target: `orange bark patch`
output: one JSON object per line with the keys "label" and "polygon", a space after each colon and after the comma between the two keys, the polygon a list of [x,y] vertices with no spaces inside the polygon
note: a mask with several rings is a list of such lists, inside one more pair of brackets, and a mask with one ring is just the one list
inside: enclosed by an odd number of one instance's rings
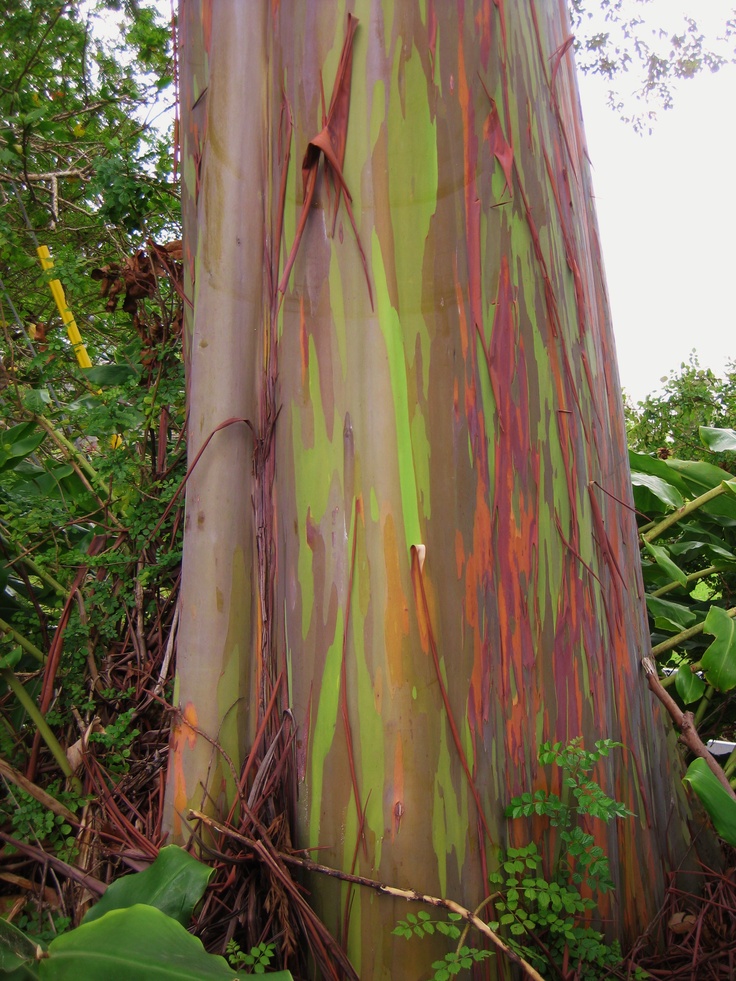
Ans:
{"label": "orange bark patch", "polygon": [[192,750],[196,742],[196,727],[198,727],[198,717],[196,709],[193,703],[189,701],[175,724],[172,736],[172,748],[171,752],[174,770],[174,803],[173,836],[180,837],[183,832],[181,815],[185,814],[188,808],[188,798],[183,759],[185,746]]}
{"label": "orange bark patch", "polygon": [[458,579],[461,578],[465,562],[465,557],[463,539],[461,531],[458,528],[455,535],[455,550],[456,566]]}

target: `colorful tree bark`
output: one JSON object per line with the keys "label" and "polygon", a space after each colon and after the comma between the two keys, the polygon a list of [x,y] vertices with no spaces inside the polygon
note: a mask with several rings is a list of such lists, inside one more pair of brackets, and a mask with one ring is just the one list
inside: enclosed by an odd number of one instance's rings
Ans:
{"label": "colorful tree bark", "polygon": [[[189,479],[177,695],[182,712],[238,760],[283,668],[283,702],[297,722],[298,845],[319,849],[320,862],[475,905],[485,896],[486,874],[510,832],[502,811],[511,795],[540,785],[536,749],[544,739],[619,738],[627,748],[598,775],[605,789],[627,802],[637,816],[614,827],[604,844],[619,886],[608,913],[624,937],[644,926],[656,907],[666,867],[680,855],[687,835],[662,728],[639,669],[648,645],[618,377],[564,2],[343,2],[251,4],[181,0],[186,246],[189,266],[190,456],[193,460],[218,424],[239,418],[211,438]],[[380,897],[313,882],[325,917],[365,978],[418,977],[428,952],[390,936],[391,925],[404,911]],[[224,767],[206,773],[213,746],[180,723],[172,755],[170,801],[183,809],[207,780],[216,800],[225,789]]]}

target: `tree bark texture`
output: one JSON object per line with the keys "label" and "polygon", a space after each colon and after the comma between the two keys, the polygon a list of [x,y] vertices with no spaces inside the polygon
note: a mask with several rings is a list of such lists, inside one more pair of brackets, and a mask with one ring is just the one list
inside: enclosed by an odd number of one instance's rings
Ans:
{"label": "tree bark texture", "polygon": [[[626,802],[636,817],[617,823],[602,840],[619,888],[604,912],[624,937],[642,928],[656,910],[666,869],[679,860],[689,835],[661,719],[638,667],[649,644],[630,487],[621,396],[564,0],[443,2],[181,0],[185,257],[187,266],[190,460],[223,421],[240,419],[212,435],[188,482],[177,699],[184,716],[240,760],[280,674],[297,729],[298,845],[319,849],[318,860],[404,887],[454,898],[472,908],[482,900],[499,848],[540,835],[541,827],[510,826],[502,813],[511,795],[547,785],[535,755],[543,740],[619,738],[625,746],[596,775],[606,791]],[[405,908],[343,886],[310,881],[322,913],[366,978],[419,977],[428,952],[389,933]],[[227,797],[227,768],[211,743],[180,721],[173,745],[169,792],[170,813],[201,804],[203,782],[216,802]],[[293,266],[287,261],[299,233],[305,187],[310,200]]]}

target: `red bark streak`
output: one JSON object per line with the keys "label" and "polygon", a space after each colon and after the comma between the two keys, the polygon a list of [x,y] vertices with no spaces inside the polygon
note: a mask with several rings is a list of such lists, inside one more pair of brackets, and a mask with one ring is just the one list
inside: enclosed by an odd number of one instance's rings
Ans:
{"label": "red bark streak", "polygon": [[[424,621],[423,631],[428,639],[435,669],[435,673],[451,734],[471,792],[475,801],[480,822],[489,841],[493,841],[483,810],[478,789],[471,774],[454,717],[447,690],[442,675],[438,652],[432,628],[424,582],[417,547],[411,546],[411,574],[418,622]],[[484,841],[480,841],[480,847],[484,850]]]}
{"label": "red bark streak", "polygon": [[481,83],[491,105],[491,110],[484,126],[484,137],[488,143],[489,151],[502,167],[505,179],[505,185],[504,190],[508,190],[509,198],[513,198],[513,166],[514,158],[513,151],[504,134],[496,104],[489,92],[482,78]]}
{"label": "red bark streak", "polygon": [[341,55],[326,123],[322,130],[308,144],[302,164],[302,172],[304,201],[295,237],[278,289],[283,294],[300,245],[315,193],[320,155],[325,154],[325,178],[332,181],[336,192],[335,210],[339,204],[341,193],[345,195],[345,204],[356,239],[364,270],[372,309],[373,301],[366,257],[360,239],[351,206],[351,196],[342,172],[346,143],[349,112],[353,37],[358,24],[358,19],[349,14],[347,32]]}

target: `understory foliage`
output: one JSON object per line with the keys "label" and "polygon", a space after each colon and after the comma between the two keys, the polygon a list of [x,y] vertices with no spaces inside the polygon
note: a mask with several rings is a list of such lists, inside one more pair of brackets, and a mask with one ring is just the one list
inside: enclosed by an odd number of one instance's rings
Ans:
{"label": "understory foliage", "polygon": [[[556,976],[573,977],[578,981],[596,981],[605,973],[612,978],[622,959],[619,944],[607,945],[602,934],[590,924],[598,905],[595,896],[613,889],[608,860],[590,830],[596,821],[605,823],[630,816],[624,805],[607,796],[590,775],[599,760],[620,744],[610,740],[598,740],[594,750],[586,750],[577,738],[568,744],[545,742],[539,749],[539,762],[560,768],[561,793],[539,790],[514,797],[505,811],[509,819],[546,819],[547,831],[541,850],[535,842],[500,853],[497,868],[489,875],[490,895],[484,904],[494,910],[488,925],[519,955],[546,977],[550,971]],[[432,964],[433,981],[446,981],[464,968],[491,955],[468,945],[461,915],[451,913],[446,920],[433,920],[426,910],[401,920],[393,932],[408,939],[440,933],[457,942],[456,949]]]}
{"label": "understory foliage", "polygon": [[[693,711],[695,724],[703,740],[733,735],[736,718],[736,621],[736,482],[730,472],[718,464],[726,457],[726,467],[736,451],[736,432],[731,429],[700,427],[703,450],[709,451],[711,462],[630,452],[635,503],[638,513],[644,579],[654,655],[664,684],[686,710]],[[736,756],[726,761],[725,770],[730,779],[736,778]]]}
{"label": "understory foliage", "polygon": [[[4,871],[18,884],[6,892],[4,914],[42,941],[79,920],[85,909],[84,891],[73,879],[39,878],[32,870],[44,852],[87,872],[98,885],[118,872],[121,841],[153,858],[157,849],[157,774],[163,765],[168,716],[161,702],[167,691],[181,553],[181,514],[174,499],[185,471],[184,405],[177,191],[171,179],[172,138],[149,123],[172,93],[171,29],[145,4],[16,2],[4,4],[0,21],[0,314],[2,361],[0,371],[0,730],[3,788],[0,816]],[[64,329],[72,311],[89,361]],[[54,271],[42,271],[36,247],[48,247]],[[50,281],[58,280],[65,294],[55,300]]]}

